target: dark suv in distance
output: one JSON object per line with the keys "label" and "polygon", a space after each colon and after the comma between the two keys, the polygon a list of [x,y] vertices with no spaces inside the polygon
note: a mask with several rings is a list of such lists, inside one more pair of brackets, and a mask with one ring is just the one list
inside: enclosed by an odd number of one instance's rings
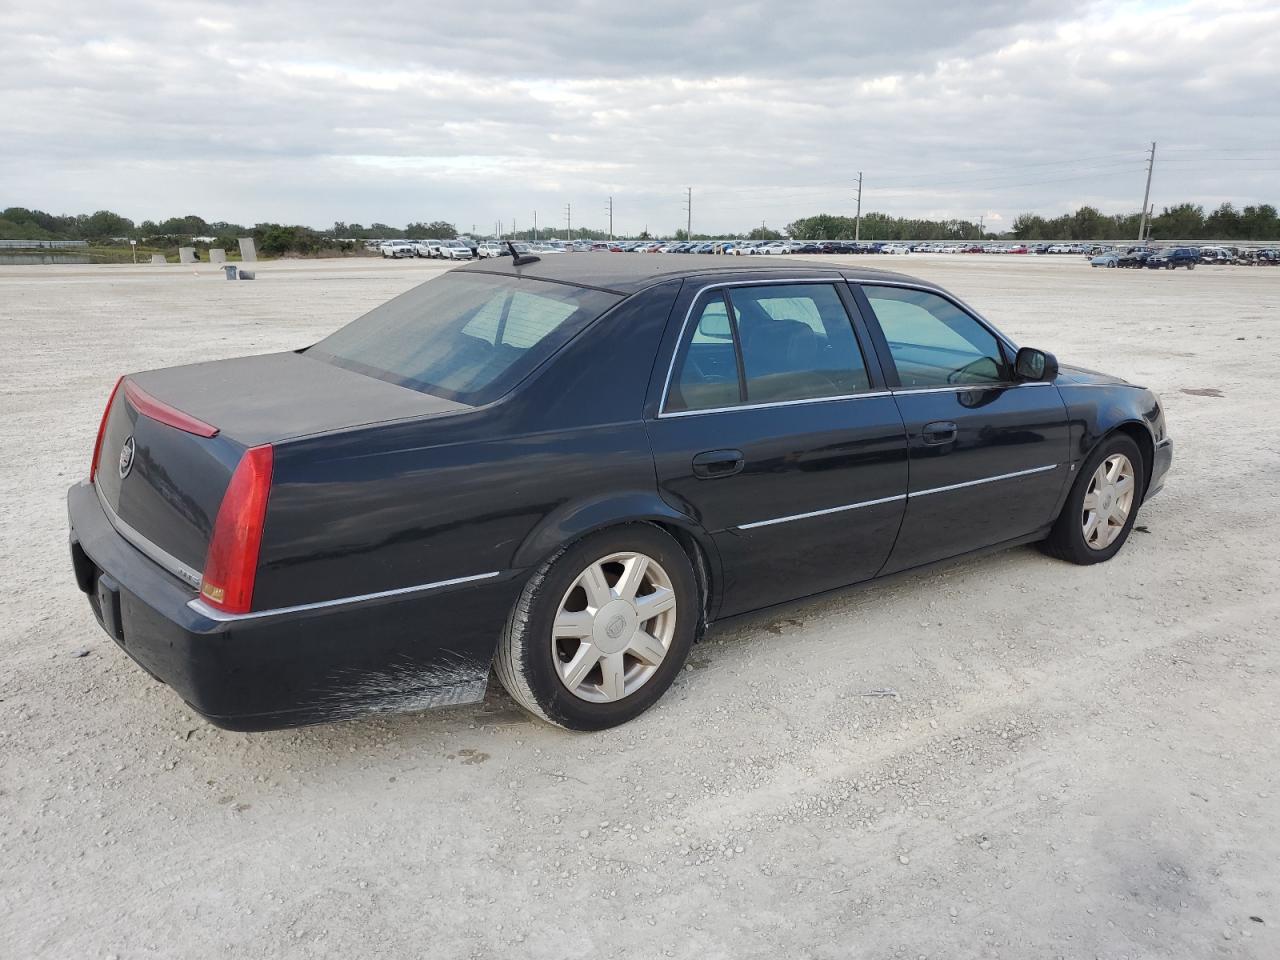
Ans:
{"label": "dark suv in distance", "polygon": [[1180,247],[1160,251],[1149,256],[1144,263],[1146,267],[1154,269],[1167,269],[1172,270],[1182,266],[1192,270],[1199,261],[1199,252],[1195,249],[1184,247]]}

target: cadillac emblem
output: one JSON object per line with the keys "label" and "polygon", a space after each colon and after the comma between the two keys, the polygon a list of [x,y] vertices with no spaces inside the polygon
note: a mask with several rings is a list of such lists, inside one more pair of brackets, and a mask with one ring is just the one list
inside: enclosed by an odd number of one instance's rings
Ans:
{"label": "cadillac emblem", "polygon": [[133,465],[135,453],[135,441],[131,434],[123,443],[119,457],[118,468],[119,475],[122,480],[128,476],[131,471]]}

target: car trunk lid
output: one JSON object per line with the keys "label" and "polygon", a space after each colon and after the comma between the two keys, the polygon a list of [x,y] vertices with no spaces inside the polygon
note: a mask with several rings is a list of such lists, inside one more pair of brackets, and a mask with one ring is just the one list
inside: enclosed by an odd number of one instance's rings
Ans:
{"label": "car trunk lid", "polygon": [[197,589],[215,519],[231,477],[247,448],[384,421],[451,414],[472,409],[464,405],[373,378],[295,353],[283,353],[190,365],[129,375],[115,394],[107,413],[94,483],[99,497],[121,534],[188,585]]}

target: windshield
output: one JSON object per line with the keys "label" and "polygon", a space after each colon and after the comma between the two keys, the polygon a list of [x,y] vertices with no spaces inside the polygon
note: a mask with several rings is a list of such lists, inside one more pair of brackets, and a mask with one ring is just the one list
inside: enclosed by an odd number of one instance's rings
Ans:
{"label": "windshield", "polygon": [[423,284],[378,307],[306,350],[307,355],[366,375],[470,405],[481,405],[504,395],[585,326],[623,298],[616,295],[558,283],[494,275],[453,272]]}

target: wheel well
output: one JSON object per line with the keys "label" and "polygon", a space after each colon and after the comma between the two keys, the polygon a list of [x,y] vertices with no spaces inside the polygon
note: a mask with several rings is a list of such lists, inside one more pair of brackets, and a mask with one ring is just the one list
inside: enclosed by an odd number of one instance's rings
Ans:
{"label": "wheel well", "polygon": [[1130,437],[1138,446],[1143,458],[1143,492],[1144,496],[1150,480],[1154,462],[1154,442],[1149,431],[1143,425],[1131,421],[1118,426],[1103,438],[1103,443],[1110,436],[1119,433],[1123,433]]}
{"label": "wheel well", "polygon": [[704,547],[693,534],[678,525],[656,521],[649,521],[675,539],[687,555],[694,572],[700,596],[701,606],[700,615],[695,636],[695,642],[700,641],[710,623],[710,606],[712,594],[711,566]]}
{"label": "wheel well", "polygon": [[545,556],[534,566],[545,565],[556,559],[579,540],[610,530],[630,525],[643,524],[655,527],[673,538],[685,553],[693,569],[698,590],[701,608],[694,641],[700,640],[710,623],[713,582],[711,562],[706,549],[694,534],[681,525],[650,518],[634,518],[610,523],[584,531],[557,546],[549,555]]}

